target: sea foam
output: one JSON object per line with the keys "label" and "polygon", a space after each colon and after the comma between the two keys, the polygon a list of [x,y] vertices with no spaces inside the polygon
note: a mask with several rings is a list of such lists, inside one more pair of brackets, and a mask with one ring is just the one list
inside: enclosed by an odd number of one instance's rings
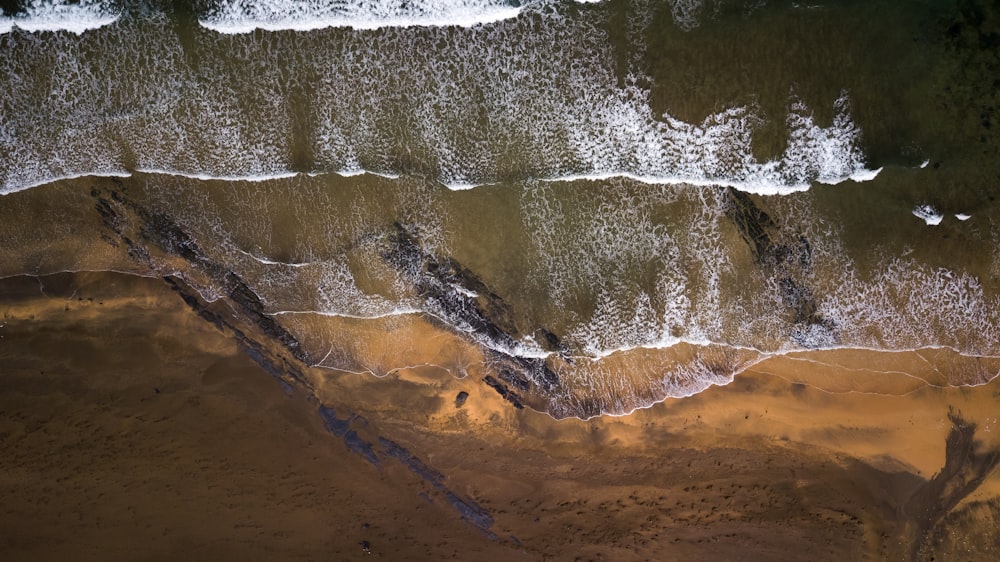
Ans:
{"label": "sea foam", "polygon": [[29,0],[23,12],[8,18],[0,18],[0,34],[10,32],[14,26],[29,32],[49,31],[53,32],[64,31],[79,35],[87,31],[109,25],[118,20],[120,14],[111,2],[99,0],[82,0],[78,2],[70,2],[66,0]]}
{"label": "sea foam", "polygon": [[125,170],[117,171],[108,171],[88,173],[87,172],[70,174],[59,176],[47,177],[30,182],[23,183],[7,189],[0,188],[0,196],[6,195],[52,183],[88,177],[107,177],[126,178],[131,177],[131,173]]}
{"label": "sea foam", "polygon": [[298,172],[288,171],[278,171],[255,174],[237,175],[217,175],[205,173],[199,173],[174,170],[141,168],[136,170],[137,173],[157,175],[169,175],[204,181],[250,182],[255,183],[292,178],[297,176]]}
{"label": "sea foam", "polygon": [[[204,27],[223,34],[246,34],[259,29],[267,31],[310,31],[339,27],[367,30],[391,27],[470,27],[518,17],[524,10],[534,7],[556,4],[559,0],[420,0],[405,2],[386,0],[350,0],[332,3],[319,0],[271,0],[264,2],[249,0],[222,0],[198,21]],[[703,18],[713,13],[701,0],[669,0],[671,14],[675,24],[683,30],[690,30],[699,26]],[[600,4],[605,0],[570,0],[577,4]]]}
{"label": "sea foam", "polygon": [[915,216],[923,220],[928,226],[935,226],[940,224],[945,216],[930,205],[924,204],[922,205],[918,205],[912,209],[912,214]]}
{"label": "sea foam", "polygon": [[[324,33],[218,35],[210,33],[194,44],[182,45],[167,16],[143,13],[119,21],[112,32],[46,36],[43,41],[19,44],[17,52],[0,60],[0,87],[8,110],[0,114],[0,146],[9,157],[0,163],[0,189],[10,192],[68,175],[124,169],[181,174],[198,179],[250,181],[287,177],[296,170],[340,170],[343,176],[365,170],[388,177],[411,175],[433,178],[452,189],[466,189],[505,180],[536,178],[555,180],[629,178],[649,183],[727,186],[758,194],[791,194],[818,182],[867,181],[879,172],[866,166],[860,128],[852,120],[848,93],[834,100],[834,122],[820,127],[805,104],[792,98],[786,115],[765,115],[755,106],[730,106],[693,123],[653,111],[644,77],[634,73],[621,80],[606,29],[606,14],[600,9],[570,10],[557,2],[536,10],[531,3],[517,6],[533,14],[468,28],[387,28],[377,32],[338,31],[334,42]],[[753,138],[767,119],[786,121],[787,149],[770,160],[754,156]],[[500,4],[454,4],[449,8],[462,12]],[[219,7],[243,12],[239,2]],[[296,162],[299,146],[310,160]],[[191,56],[200,61],[196,71],[189,62]],[[638,44],[643,36],[641,28],[633,33]],[[44,88],[53,95],[35,95]]]}
{"label": "sea foam", "polygon": [[317,0],[271,0],[264,2],[249,0],[225,0],[198,22],[203,26],[219,33],[232,34],[249,33],[257,29],[272,31],[286,30],[307,31],[336,27],[344,27],[363,30],[393,27],[430,26],[450,26],[467,27],[516,17],[522,10],[521,3],[499,0],[420,0],[405,2],[386,0],[352,1],[331,3]]}

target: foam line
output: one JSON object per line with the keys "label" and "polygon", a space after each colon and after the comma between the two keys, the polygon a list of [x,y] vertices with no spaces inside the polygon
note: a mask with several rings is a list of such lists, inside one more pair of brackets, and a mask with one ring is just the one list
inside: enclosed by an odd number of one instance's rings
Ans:
{"label": "foam line", "polygon": [[105,178],[115,177],[118,178],[126,178],[131,177],[132,173],[125,171],[114,171],[110,172],[104,172],[94,173],[86,172],[75,174],[70,174],[48,178],[37,182],[13,186],[5,185],[0,191],[0,196],[7,195],[20,191],[26,190],[61,181],[77,179],[86,177]]}
{"label": "foam line", "polygon": [[426,313],[422,310],[418,309],[406,309],[400,308],[384,313],[369,315],[356,315],[345,313],[326,311],[302,310],[286,310],[271,312],[267,314],[270,316],[299,315],[311,315],[329,317],[354,319],[363,320],[373,320],[397,316],[422,315]]}
{"label": "foam line", "polygon": [[[807,183],[787,185],[764,182],[741,182],[722,179],[708,179],[693,177],[650,176],[636,174],[628,172],[595,172],[597,173],[566,175],[549,178],[540,178],[540,181],[551,182],[600,181],[618,178],[623,178],[650,185],[689,185],[701,187],[731,187],[740,191],[761,195],[785,195],[809,190],[811,186]],[[874,180],[883,169],[879,168],[874,170],[861,170],[850,175],[837,178],[816,179],[819,184],[835,185],[849,180],[859,183]],[[463,188],[466,189],[488,184],[477,184]]]}
{"label": "foam line", "polygon": [[[366,175],[371,175],[389,179],[397,179],[401,177],[401,174],[391,173],[377,172],[361,168],[340,169],[333,173],[345,178]],[[312,177],[323,175],[323,173],[311,172],[308,175]]]}
{"label": "foam line", "polygon": [[314,264],[314,262],[281,262],[259,257],[249,252],[240,249],[236,249],[241,253],[262,264],[267,265],[276,265],[294,268],[300,268],[309,266]]}
{"label": "foam line", "polygon": [[204,181],[222,181],[245,182],[262,182],[281,179],[286,179],[298,176],[299,172],[277,172],[268,174],[248,175],[243,176],[227,175],[216,175],[201,173],[192,173],[173,170],[140,168],[135,171],[138,173],[160,175],[169,175]]}
{"label": "foam line", "polygon": [[14,27],[30,32],[69,32],[77,35],[112,24],[118,20],[120,16],[109,3],[89,0],[74,4],[57,0],[32,0],[26,7],[24,13],[10,18],[0,18],[0,34],[11,32]]}
{"label": "foam line", "polygon": [[[358,30],[370,30],[391,27],[469,27],[488,24],[517,17],[524,7],[501,1],[437,0],[417,0],[405,3],[381,0],[362,2],[343,2],[331,4],[312,0],[273,0],[266,2],[233,0],[223,3],[219,9],[199,20],[199,25],[222,34],[247,34],[259,29],[267,31],[295,31],[306,32],[329,28],[350,28]],[[539,2],[530,0],[525,6]]]}

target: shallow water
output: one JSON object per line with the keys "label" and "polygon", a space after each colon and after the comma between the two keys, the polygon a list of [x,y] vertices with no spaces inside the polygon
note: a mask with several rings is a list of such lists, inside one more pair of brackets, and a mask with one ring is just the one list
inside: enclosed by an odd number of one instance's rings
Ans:
{"label": "shallow water", "polygon": [[[623,413],[669,396],[696,393],[773,354],[820,348],[861,348],[892,351],[942,347],[966,358],[998,356],[1000,255],[994,91],[979,78],[995,74],[994,16],[985,2],[599,2],[458,3],[442,11],[416,3],[408,13],[376,3],[357,3],[340,12],[306,1],[288,18],[283,3],[206,5],[82,3],[95,23],[85,31],[51,5],[32,2],[0,23],[0,144],[6,156],[0,163],[0,276],[72,270],[120,270],[145,275],[180,275],[209,299],[231,297],[234,275],[294,337],[310,363],[339,370],[383,374],[438,346],[436,359],[455,375],[493,373],[525,404],[560,416]],[[977,384],[990,376],[974,370],[949,377],[946,384]]]}

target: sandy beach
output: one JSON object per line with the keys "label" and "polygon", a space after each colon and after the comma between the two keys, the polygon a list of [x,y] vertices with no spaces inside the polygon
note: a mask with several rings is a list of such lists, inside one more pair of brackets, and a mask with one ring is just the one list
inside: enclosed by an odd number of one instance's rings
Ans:
{"label": "sandy beach", "polygon": [[780,561],[1000,561],[1000,97],[994,76],[1000,76],[1000,11],[996,0],[850,2],[507,0],[208,0],[203,1],[19,0],[0,4],[0,562],[145,560]]}
{"label": "sandy beach", "polygon": [[[989,468],[996,464],[996,383],[956,388],[869,383],[860,391],[842,388],[850,369],[907,369],[914,354],[813,352],[765,360],[724,386],[617,417],[560,420],[512,405],[480,380],[485,372],[471,367],[463,379],[431,366],[395,369],[378,377],[301,366],[305,383],[283,382],[246,351],[230,331],[196,314],[164,280],[110,273],[4,279],[0,358],[5,367],[0,398],[3,549],[8,560],[345,559],[703,560],[988,559],[997,553],[984,521],[995,520],[1000,482]],[[410,328],[415,339],[436,342],[422,353],[441,354],[462,343],[452,335],[430,339],[418,320]],[[954,437],[954,424],[977,424],[969,444]],[[944,371],[947,357],[922,357]],[[399,365],[429,363],[417,353]],[[319,404],[334,412],[325,427]],[[945,442],[951,434],[955,445],[947,462]]]}

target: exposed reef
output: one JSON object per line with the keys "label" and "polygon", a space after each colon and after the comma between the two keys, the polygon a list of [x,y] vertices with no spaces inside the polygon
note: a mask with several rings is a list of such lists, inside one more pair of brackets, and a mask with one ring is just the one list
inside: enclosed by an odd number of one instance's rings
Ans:
{"label": "exposed reef", "polygon": [[[375,447],[374,442],[364,438],[352,426],[356,425],[367,427],[367,420],[351,412],[344,418],[339,417],[330,405],[322,405],[318,410],[325,427],[333,435],[342,439],[347,449],[356,454],[380,470],[384,466],[381,459],[395,459],[411,472],[419,477],[443,496],[448,504],[467,522],[483,531],[491,539],[497,538],[490,530],[494,522],[493,518],[488,511],[469,498],[460,497],[445,485],[446,476],[428,465],[412,454],[404,447],[396,442],[381,436],[376,437],[380,448]],[[433,503],[430,497],[423,493],[423,497]]]}
{"label": "exposed reef", "polygon": [[396,459],[413,473],[419,476],[435,489],[443,494],[448,503],[468,522],[484,531],[492,540],[497,538],[490,530],[494,523],[494,519],[487,510],[483,508],[471,499],[459,497],[445,486],[445,475],[430,467],[399,444],[381,437],[379,439],[383,454]]}
{"label": "exposed reef", "polygon": [[451,258],[435,256],[422,246],[414,229],[396,223],[381,254],[384,259],[404,275],[424,301],[425,308],[446,327],[473,340],[481,345],[490,366],[501,380],[488,375],[483,381],[517,408],[523,408],[525,398],[513,389],[528,395],[551,394],[560,387],[559,378],[544,358],[517,355],[513,351],[519,347],[518,338],[527,333],[542,334],[541,343],[547,351],[554,352],[563,360],[569,360],[569,352],[556,335],[543,327],[527,332],[516,325],[509,305],[472,272]]}
{"label": "exposed reef", "polygon": [[739,190],[728,188],[725,208],[727,216],[732,220],[749,249],[754,260],[766,273],[775,277],[781,292],[782,301],[792,316],[795,327],[789,337],[798,345],[809,348],[836,343],[836,324],[819,312],[816,299],[806,280],[812,264],[812,246],[804,236],[787,232],[762,209],[756,204],[751,196]]}
{"label": "exposed reef", "polygon": [[299,361],[307,362],[307,358],[295,337],[272,317],[266,314],[264,305],[260,298],[238,274],[209,259],[195,241],[166,213],[150,210],[126,197],[122,191],[110,191],[110,198],[105,198],[95,188],[90,194],[96,199],[95,208],[102,219],[104,226],[123,243],[129,256],[135,261],[153,271],[157,270],[149,245],[166,255],[182,258],[195,270],[205,275],[215,288],[221,289],[239,312],[268,336],[279,342]]}
{"label": "exposed reef", "polygon": [[[233,336],[246,354],[276,378],[303,383],[302,366],[310,364],[309,358],[294,335],[267,313],[261,298],[238,273],[210,259],[183,227],[167,213],[151,210],[129,198],[126,187],[120,185],[107,194],[92,188],[95,209],[105,229],[102,238],[111,245],[122,248],[133,262],[154,274],[160,274],[172,260],[182,259],[184,275],[165,275],[165,280],[200,316]],[[471,271],[453,259],[434,255],[422,246],[414,229],[395,222],[384,239],[381,257],[401,273],[421,299],[432,320],[479,345],[493,374],[484,377],[484,382],[519,410],[529,403],[543,404],[561,385],[558,377],[545,358],[518,355],[519,339],[527,332],[535,335],[540,346],[554,355],[554,360],[570,362],[569,352],[557,335],[542,326],[526,332],[517,326],[509,304]],[[205,286],[224,295],[235,317],[230,319],[210,306],[192,284]],[[269,348],[263,340],[276,341],[295,361]],[[237,325],[243,322],[255,327],[256,336]]]}
{"label": "exposed reef", "polygon": [[341,438],[348,449],[357,454],[376,467],[381,467],[381,463],[373,448],[372,444],[360,437],[356,431],[351,428],[351,424],[356,420],[357,416],[352,414],[343,419],[338,418],[332,407],[322,405],[319,409],[319,414],[323,421],[326,428],[334,435]]}

